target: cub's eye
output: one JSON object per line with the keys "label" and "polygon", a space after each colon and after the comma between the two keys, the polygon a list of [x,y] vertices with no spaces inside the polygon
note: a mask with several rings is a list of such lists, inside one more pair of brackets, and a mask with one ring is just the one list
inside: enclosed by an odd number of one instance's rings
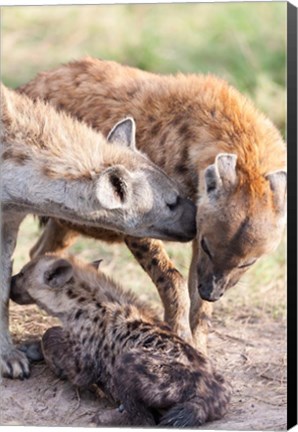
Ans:
{"label": "cub's eye", "polygon": [[240,269],[252,266],[256,261],[258,259],[254,259],[248,262],[238,266],[239,269],[240,267]]}
{"label": "cub's eye", "polygon": [[212,259],[212,255],[210,251],[204,238],[202,238],[201,241],[201,246],[203,250],[210,259],[211,261]]}

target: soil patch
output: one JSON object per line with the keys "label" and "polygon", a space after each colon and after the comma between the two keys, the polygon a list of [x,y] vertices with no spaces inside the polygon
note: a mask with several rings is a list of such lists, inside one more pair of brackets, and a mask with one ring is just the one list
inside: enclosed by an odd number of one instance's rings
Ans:
{"label": "soil patch", "polygon": [[[242,311],[241,315],[222,319],[219,313],[215,313],[209,339],[209,353],[218,369],[233,386],[233,395],[227,416],[218,421],[205,424],[201,429],[221,430],[286,430],[286,358],[285,321],[265,318],[251,318]],[[43,362],[32,364],[31,378],[24,381],[3,379],[1,386],[1,406],[0,425],[68,426],[89,426],[95,413],[100,410],[111,406],[104,396],[97,391],[76,390],[69,382],[58,379]],[[12,304],[11,311],[12,331],[15,341],[19,343],[40,337],[47,327],[57,324],[56,320],[47,316],[35,306],[24,307]]]}

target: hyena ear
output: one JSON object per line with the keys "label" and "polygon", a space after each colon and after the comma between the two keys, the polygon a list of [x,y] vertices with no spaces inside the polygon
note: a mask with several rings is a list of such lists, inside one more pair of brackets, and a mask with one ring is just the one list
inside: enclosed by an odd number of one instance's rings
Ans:
{"label": "hyena ear", "polygon": [[134,119],[131,117],[127,117],[116,124],[109,133],[107,138],[108,142],[128,147],[132,150],[136,150],[135,139],[135,133],[136,128]]}
{"label": "hyena ear", "polygon": [[103,259],[99,259],[99,260],[94,261],[91,263],[89,264],[93,267],[94,267],[95,270],[98,270],[102,261],[103,261]]}
{"label": "hyena ear", "polygon": [[233,154],[227,154],[223,153],[217,155],[214,164],[208,166],[205,171],[205,179],[206,189],[208,194],[217,191],[221,188],[228,190],[236,184],[237,180],[236,165],[237,159],[237,155]]}
{"label": "hyena ear", "polygon": [[61,288],[72,278],[73,274],[73,268],[71,264],[67,260],[63,259],[56,260],[44,274],[44,280],[45,284],[53,288]]}
{"label": "hyena ear", "polygon": [[287,175],[286,171],[282,170],[281,170],[266,175],[265,177],[269,182],[273,197],[273,201],[277,212],[282,212],[285,210],[286,202],[287,176]]}
{"label": "hyena ear", "polygon": [[131,180],[130,174],[124,167],[120,165],[116,165],[105,170],[99,177],[97,183],[96,190],[96,194],[99,201],[102,207],[109,210],[119,209],[126,203],[128,199],[130,194],[130,190]]}

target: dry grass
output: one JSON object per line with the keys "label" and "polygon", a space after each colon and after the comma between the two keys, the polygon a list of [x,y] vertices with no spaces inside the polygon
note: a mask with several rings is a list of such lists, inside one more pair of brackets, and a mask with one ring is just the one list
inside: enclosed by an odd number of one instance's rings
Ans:
{"label": "dry grass", "polygon": [[16,7],[2,8],[2,80],[9,86],[13,87],[26,82],[39,72],[80,57],[87,55],[114,60],[144,69],[162,73],[191,72],[214,73],[223,77],[254,99],[258,106],[284,131],[285,121],[286,3],[278,2],[240,3],[205,3],[124,5]]}

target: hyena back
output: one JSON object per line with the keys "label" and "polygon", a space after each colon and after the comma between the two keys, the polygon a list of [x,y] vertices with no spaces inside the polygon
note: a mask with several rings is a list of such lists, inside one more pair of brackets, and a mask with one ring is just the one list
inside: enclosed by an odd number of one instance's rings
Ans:
{"label": "hyena back", "polygon": [[[19,90],[33,98],[44,98],[60,110],[64,110],[98,130],[107,132],[112,123],[125,113],[133,116],[138,123],[137,146],[143,151],[172,178],[176,180],[197,205],[197,236],[193,244],[193,255],[189,278],[189,288],[191,300],[190,324],[197,342],[205,346],[206,318],[211,312],[211,303],[220,298],[227,289],[236,284],[245,271],[259,258],[273,250],[279,243],[285,223],[286,163],[286,148],[281,136],[270,120],[257,110],[250,101],[223,80],[211,75],[188,75],[164,76],[146,72],[112,62],[86,58],[40,74]],[[157,286],[164,303],[166,319],[180,335],[189,335],[188,308],[183,279],[171,262],[159,242],[135,241],[127,236],[125,241],[137,259],[149,274]],[[39,243],[38,252],[55,251],[55,245],[46,243],[53,229],[59,230],[56,223],[51,221]],[[99,119],[95,114],[99,108],[102,114]]]}
{"label": "hyena back", "polygon": [[69,379],[75,386],[86,387],[96,383],[111,400],[123,406],[124,411],[110,410],[97,415],[95,419],[97,424],[146,426],[158,424],[162,426],[187,427],[194,427],[223,416],[226,411],[230,396],[230,390],[222,378],[213,368],[208,358],[177,336],[144,305],[129,292],[125,292],[102,272],[98,272],[92,265],[88,265],[74,258],[64,258],[51,253],[34,259],[12,278],[11,294],[20,304],[34,302],[62,321],[62,327],[49,328],[42,338],[42,348],[46,362],[58,376]]}
{"label": "hyena back", "polygon": [[111,130],[107,141],[102,134],[98,133],[64,113],[59,113],[51,106],[41,101],[34,102],[25,95],[21,95],[1,85],[1,129],[0,133],[1,163],[1,247],[0,336],[1,353],[0,360],[0,373],[12,377],[27,377],[29,372],[28,362],[23,353],[13,347],[8,330],[8,306],[11,269],[11,257],[14,250],[19,226],[26,215],[31,213],[65,219],[70,223],[77,223],[114,230],[121,235],[133,233],[140,236],[156,236],[157,238],[189,240],[195,233],[195,206],[180,193],[179,186],[135,148],[135,124],[131,117],[117,123]]}

